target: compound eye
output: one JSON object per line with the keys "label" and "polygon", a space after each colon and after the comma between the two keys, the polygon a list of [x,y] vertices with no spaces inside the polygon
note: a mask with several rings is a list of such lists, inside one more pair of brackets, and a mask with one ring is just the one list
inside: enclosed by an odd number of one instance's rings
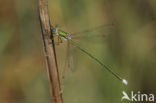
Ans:
{"label": "compound eye", "polygon": [[52,32],[56,32],[56,30],[54,29],[52,29]]}

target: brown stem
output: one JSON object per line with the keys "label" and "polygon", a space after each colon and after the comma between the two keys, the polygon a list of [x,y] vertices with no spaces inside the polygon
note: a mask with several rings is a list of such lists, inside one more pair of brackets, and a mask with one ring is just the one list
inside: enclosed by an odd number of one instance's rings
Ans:
{"label": "brown stem", "polygon": [[47,0],[39,0],[39,7],[40,21],[42,33],[43,40],[44,46],[45,55],[47,64],[47,70],[49,81],[51,95],[52,99],[52,103],[63,103],[62,94],[60,84],[59,75],[58,70],[56,57],[55,50],[54,42],[53,37],[50,37],[51,33],[51,26],[49,18],[48,9],[48,5]]}

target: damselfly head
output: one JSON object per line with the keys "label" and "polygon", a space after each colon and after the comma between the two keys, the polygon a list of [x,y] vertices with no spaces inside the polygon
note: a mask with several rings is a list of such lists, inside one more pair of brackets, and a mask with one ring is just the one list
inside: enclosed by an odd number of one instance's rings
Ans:
{"label": "damselfly head", "polygon": [[55,35],[59,35],[58,30],[58,28],[54,28],[53,30],[52,28],[52,33],[57,34]]}
{"label": "damselfly head", "polygon": [[52,29],[52,32],[55,33],[56,31],[56,29]]}

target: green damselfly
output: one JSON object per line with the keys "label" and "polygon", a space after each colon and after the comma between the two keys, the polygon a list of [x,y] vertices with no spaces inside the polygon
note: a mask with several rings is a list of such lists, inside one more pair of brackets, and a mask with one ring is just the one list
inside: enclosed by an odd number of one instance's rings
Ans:
{"label": "green damselfly", "polygon": [[[118,74],[113,71],[103,63],[97,58],[87,51],[79,46],[76,42],[72,40],[70,33],[66,32],[59,27],[61,26],[56,25],[56,27],[52,27],[52,34],[57,36],[60,41],[62,42],[62,40],[63,40],[69,43],[81,51],[87,55],[99,64],[105,69],[109,72],[115,77],[119,80],[124,84],[127,85],[128,83],[125,79],[121,78]],[[90,30],[87,30],[87,31],[75,33],[75,34],[84,33],[88,32]]]}

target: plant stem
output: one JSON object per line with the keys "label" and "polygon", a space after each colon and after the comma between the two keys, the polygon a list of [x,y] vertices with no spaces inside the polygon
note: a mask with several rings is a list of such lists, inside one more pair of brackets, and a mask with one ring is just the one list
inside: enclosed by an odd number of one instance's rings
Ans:
{"label": "plant stem", "polygon": [[44,46],[45,55],[47,64],[47,72],[49,80],[50,89],[51,95],[52,103],[63,103],[61,88],[60,83],[58,70],[56,57],[55,50],[54,42],[53,37],[49,36],[51,35],[51,27],[48,11],[48,5],[47,0],[39,0],[39,10],[40,18],[40,22],[42,33],[42,35]]}

